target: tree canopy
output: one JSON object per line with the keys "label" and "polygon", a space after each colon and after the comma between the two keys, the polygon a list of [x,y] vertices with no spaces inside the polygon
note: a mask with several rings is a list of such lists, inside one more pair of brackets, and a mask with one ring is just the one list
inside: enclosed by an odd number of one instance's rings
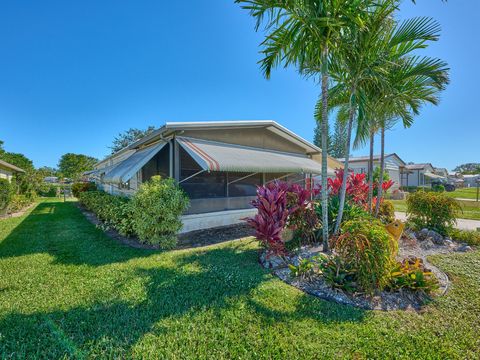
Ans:
{"label": "tree canopy", "polygon": [[112,154],[126,147],[145,136],[151,133],[155,130],[155,126],[149,126],[145,129],[131,128],[121,133],[115,137],[110,148],[112,153]]}
{"label": "tree canopy", "polygon": [[83,172],[93,169],[94,164],[99,161],[96,158],[81,154],[67,153],[60,158],[58,165],[59,171],[66,177],[72,179],[77,179],[81,177]]}

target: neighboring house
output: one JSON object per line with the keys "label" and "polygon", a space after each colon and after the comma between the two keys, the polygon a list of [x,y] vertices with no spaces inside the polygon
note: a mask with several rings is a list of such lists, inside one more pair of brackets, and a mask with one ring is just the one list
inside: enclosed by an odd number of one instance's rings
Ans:
{"label": "neighboring house", "polygon": [[463,174],[464,186],[467,187],[476,187],[478,182],[480,182],[480,174],[471,175],[465,174],[464,176]]}
{"label": "neighboring house", "polygon": [[435,167],[434,170],[434,174],[439,175],[446,179],[448,179],[449,175],[449,171],[445,168],[439,168]]}
{"label": "neighboring house", "polygon": [[[406,164],[396,153],[385,154],[385,171],[390,175],[390,179],[394,181],[394,186],[393,184],[392,189],[398,189],[401,185],[401,180],[400,176],[401,172],[401,168]],[[354,173],[363,173],[367,174],[368,170],[369,156],[363,156],[359,157],[351,157],[349,161],[349,168],[353,170]],[[373,158],[373,168],[380,167],[380,155],[375,155]],[[345,159],[337,159],[342,163]]]}
{"label": "neighboring house", "polygon": [[16,173],[22,173],[26,172],[22,169],[16,166],[6,162],[2,160],[0,160],[0,178],[6,179],[11,182],[12,176]]}
{"label": "neighboring house", "polygon": [[437,181],[446,182],[448,178],[443,176],[435,173],[435,168],[429,163],[425,163],[423,164],[407,164],[402,168],[401,181],[402,186],[406,186],[421,187],[431,186],[432,181]]}
{"label": "neighboring house", "polygon": [[[140,184],[155,175],[175,178],[190,198],[190,206],[183,218],[183,232],[237,223],[255,212],[250,203],[255,196],[257,186],[278,179],[301,183],[306,183],[314,176],[321,173],[321,150],[314,145],[273,121],[226,121],[224,122],[190,122],[168,123],[159,129],[96,164],[94,171],[88,173],[104,191],[116,194],[131,195],[139,188]],[[343,165],[333,158],[329,158],[329,174],[333,174],[335,168],[339,168]]]}

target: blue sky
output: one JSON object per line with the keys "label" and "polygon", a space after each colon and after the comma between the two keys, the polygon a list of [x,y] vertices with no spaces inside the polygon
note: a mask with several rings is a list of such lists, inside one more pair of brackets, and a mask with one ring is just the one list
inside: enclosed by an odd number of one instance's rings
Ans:
{"label": "blue sky", "polygon": [[[55,166],[63,152],[83,153],[100,158],[109,153],[108,147],[116,134],[131,127],[161,126],[165,121],[229,120],[242,119],[274,119],[309,140],[313,137],[313,108],[319,93],[318,84],[300,78],[293,69],[280,69],[274,72],[271,80],[264,80],[257,64],[262,33],[254,33],[254,21],[232,1],[92,1],[37,1],[12,0],[1,2],[0,10],[0,139],[5,141],[6,150],[25,153],[38,166]],[[423,53],[445,59],[451,67],[451,83],[443,95],[440,107],[426,107],[411,129],[405,130],[399,126],[387,133],[386,152],[396,152],[407,162],[431,162],[436,166],[452,168],[461,163],[479,161],[480,126],[476,109],[480,28],[477,19],[480,9],[480,1],[451,0],[446,3],[433,0],[418,0],[416,6],[406,1],[402,6],[401,17],[432,16],[442,24],[442,39]],[[367,149],[354,150],[355,155],[367,154]]]}

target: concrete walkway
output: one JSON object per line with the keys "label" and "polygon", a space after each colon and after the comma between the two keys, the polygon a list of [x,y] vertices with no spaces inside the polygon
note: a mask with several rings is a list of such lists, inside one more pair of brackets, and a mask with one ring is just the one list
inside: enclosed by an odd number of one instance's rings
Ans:
{"label": "concrete walkway", "polygon": [[477,202],[476,199],[468,198],[453,198],[456,200],[462,201]]}
{"label": "concrete walkway", "polygon": [[[456,228],[464,230],[479,230],[480,232],[480,221],[478,220],[462,219],[457,219],[457,221]],[[406,213],[402,212],[395,212],[395,214],[396,218],[404,222],[407,218]]]}

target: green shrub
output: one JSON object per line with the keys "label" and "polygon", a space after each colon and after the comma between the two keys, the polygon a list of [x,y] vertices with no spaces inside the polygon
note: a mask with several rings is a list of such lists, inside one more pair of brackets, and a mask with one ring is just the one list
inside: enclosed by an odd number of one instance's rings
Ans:
{"label": "green shrub", "polygon": [[424,228],[436,231],[445,236],[452,228],[456,221],[456,219],[461,208],[455,200],[447,196],[444,193],[419,191],[408,196],[407,201],[407,214],[409,223],[413,228],[418,230]]}
{"label": "green shrub", "polygon": [[13,193],[13,188],[9,181],[6,179],[0,178],[0,212],[4,212],[7,208],[11,201]]}
{"label": "green shrub", "polygon": [[89,191],[93,191],[97,190],[95,183],[91,182],[79,182],[72,184],[71,188],[73,196],[78,198],[80,193],[83,192]]}
{"label": "green shrub", "polygon": [[59,185],[51,184],[43,184],[38,190],[38,195],[42,197],[56,197],[57,195],[57,189],[59,189]]}
{"label": "green shrub", "polygon": [[320,263],[319,268],[321,272],[326,283],[330,285],[333,289],[340,289],[344,290],[348,292],[353,292],[357,290],[356,274],[349,264],[346,264],[339,256],[334,256],[330,258],[326,258]]}
{"label": "green shrub", "polygon": [[347,221],[343,223],[341,229],[341,235],[332,240],[332,248],[335,253],[348,268],[355,272],[358,287],[366,292],[371,293],[376,289],[383,289],[388,283],[388,279],[394,260],[398,245],[392,238],[380,221],[371,219],[359,219]]}
{"label": "green shrub", "polygon": [[85,208],[95,213],[98,218],[108,227],[112,227],[124,236],[129,236],[134,235],[133,222],[133,214],[131,200],[126,197],[111,195],[102,191],[85,191],[79,193],[79,200]]}
{"label": "green shrub", "polygon": [[437,185],[432,186],[432,191],[437,192],[445,192],[445,186],[441,184],[437,184]]}
{"label": "green shrub", "polygon": [[395,219],[395,210],[394,206],[392,202],[387,200],[385,200],[380,204],[379,213],[379,219],[383,222],[381,223],[387,224],[392,223]]}
{"label": "green shrub", "polygon": [[450,229],[448,234],[452,239],[457,241],[466,243],[469,245],[477,246],[480,245],[480,233],[479,231],[471,230],[461,230],[453,228],[451,229]]}
{"label": "green shrub", "polygon": [[13,213],[18,212],[22,210],[33,203],[34,201],[35,200],[30,197],[22,194],[14,194],[11,198],[10,202],[8,206],[7,211],[9,213]]}
{"label": "green shrub", "polygon": [[141,185],[140,189],[136,192],[132,199],[134,223],[134,230],[141,240],[147,243],[157,245],[164,249],[175,247],[177,240],[176,234],[181,229],[182,225],[180,217],[189,205],[189,200],[187,196],[171,178],[162,179],[160,176],[153,176],[151,180]]}
{"label": "green shrub", "polygon": [[[346,200],[342,219],[343,222],[356,219],[363,218],[371,218],[370,214],[359,206]],[[332,235],[335,228],[337,218],[340,205],[339,196],[335,195],[336,196],[330,196],[328,200],[328,223],[329,235]],[[316,202],[314,206],[317,214],[318,219],[322,220],[322,208],[320,202]],[[317,233],[317,238],[321,237],[321,228]]]}

